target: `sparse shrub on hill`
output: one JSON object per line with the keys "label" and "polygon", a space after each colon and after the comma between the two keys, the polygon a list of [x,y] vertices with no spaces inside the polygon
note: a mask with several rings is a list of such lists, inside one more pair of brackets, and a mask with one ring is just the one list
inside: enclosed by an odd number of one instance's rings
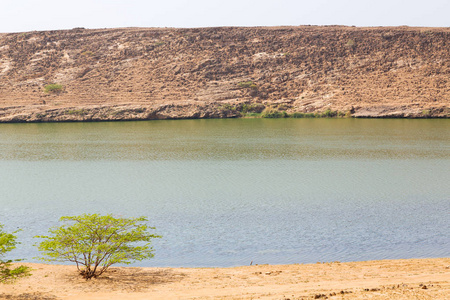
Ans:
{"label": "sparse shrub on hill", "polygon": [[222,111],[236,111],[237,109],[237,107],[235,106],[230,105],[229,103],[226,103],[222,105],[221,108]]}
{"label": "sparse shrub on hill", "polygon": [[346,44],[347,47],[354,48],[355,46],[355,41],[353,39],[349,39]]}
{"label": "sparse shrub on hill", "polygon": [[94,52],[87,50],[88,51],[83,51],[81,54],[81,56],[88,57],[94,56],[95,54]]}
{"label": "sparse shrub on hill", "polygon": [[240,88],[244,88],[257,89],[257,85],[252,81],[248,81],[244,82],[239,82],[238,85]]}
{"label": "sparse shrub on hill", "polygon": [[423,117],[427,118],[431,116],[431,110],[423,110],[421,113]]}
{"label": "sparse shrub on hill", "polygon": [[18,243],[16,240],[16,236],[14,235],[17,231],[11,233],[7,233],[3,231],[3,225],[0,224],[0,283],[10,282],[20,277],[29,276],[30,274],[30,268],[24,266],[20,266],[12,269],[12,265],[13,260],[3,260],[2,256],[6,253],[14,249]]}
{"label": "sparse shrub on hill", "polygon": [[63,86],[60,84],[49,84],[44,87],[44,91],[47,93],[59,93],[63,91]]}
{"label": "sparse shrub on hill", "polygon": [[244,113],[261,113],[265,108],[266,107],[262,104],[258,103],[250,104],[245,103],[241,105],[241,109],[240,110]]}
{"label": "sparse shrub on hill", "polygon": [[116,218],[111,215],[102,216],[97,214],[86,214],[79,216],[69,216],[61,217],[59,221],[70,222],[62,226],[49,229],[49,236],[36,236],[44,240],[37,245],[40,251],[47,257],[42,259],[48,261],[70,262],[75,263],[81,276],[86,279],[95,278],[106,272],[109,267],[114,264],[129,264],[135,261],[139,261],[153,257],[153,249],[151,246],[151,240],[155,238],[160,238],[161,236],[149,233],[148,230],[153,228],[144,223],[148,220],[144,217],[134,218]]}
{"label": "sparse shrub on hill", "polygon": [[154,43],[153,47],[154,46],[155,47],[159,47],[165,45],[165,42],[161,41]]}

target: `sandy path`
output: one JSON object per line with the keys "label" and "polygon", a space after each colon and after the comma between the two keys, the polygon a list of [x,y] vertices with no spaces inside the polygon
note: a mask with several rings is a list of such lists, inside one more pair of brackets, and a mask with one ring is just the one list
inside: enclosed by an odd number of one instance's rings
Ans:
{"label": "sandy path", "polygon": [[75,267],[70,266],[35,264],[27,264],[33,268],[33,276],[21,280],[11,284],[0,286],[0,299],[91,299],[95,300],[106,299],[315,299],[450,299],[450,258],[434,259],[394,260],[342,263],[338,262],[302,265],[262,265],[228,268],[113,268],[101,278],[88,281],[82,280],[77,276]]}

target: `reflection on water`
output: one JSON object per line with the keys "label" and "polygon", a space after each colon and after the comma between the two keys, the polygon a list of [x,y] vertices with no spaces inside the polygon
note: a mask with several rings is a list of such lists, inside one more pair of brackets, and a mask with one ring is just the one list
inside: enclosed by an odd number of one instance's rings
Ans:
{"label": "reflection on water", "polygon": [[38,254],[32,246],[32,236],[45,233],[48,227],[58,224],[59,216],[96,212],[130,216],[146,215],[164,238],[155,242],[156,255],[154,259],[138,264],[148,266],[227,266],[253,263],[301,263],[322,261],[449,256],[450,168],[450,131],[447,120],[338,120],[328,119],[274,120],[253,119],[249,120],[199,120],[108,123],[20,124],[0,124],[0,220],[8,229],[23,228],[20,238],[23,243],[13,254],[31,261]]}
{"label": "reflection on water", "polygon": [[113,123],[13,124],[0,124],[0,160],[171,160],[175,159],[186,160],[224,159],[230,160],[280,159],[369,158],[448,158],[449,147],[448,143],[449,129],[447,120],[389,120],[315,119],[288,120],[246,119],[242,120],[190,120]]}

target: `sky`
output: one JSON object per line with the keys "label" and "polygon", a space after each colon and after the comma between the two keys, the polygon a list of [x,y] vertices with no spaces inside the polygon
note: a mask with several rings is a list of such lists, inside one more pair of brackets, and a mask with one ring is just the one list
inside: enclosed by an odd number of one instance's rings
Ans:
{"label": "sky", "polygon": [[371,26],[409,26],[450,27],[450,0],[285,0],[261,0],[257,1],[239,0],[224,0],[220,1],[208,0],[78,0],[0,0],[0,32],[20,32],[38,30],[46,30],[69,29],[77,27],[94,28],[141,27],[203,27],[226,26],[328,25]]}

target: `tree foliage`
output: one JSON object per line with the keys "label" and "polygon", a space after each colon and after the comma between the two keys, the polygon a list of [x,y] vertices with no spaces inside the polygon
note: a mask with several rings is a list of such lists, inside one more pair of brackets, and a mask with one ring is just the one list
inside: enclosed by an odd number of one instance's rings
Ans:
{"label": "tree foliage", "polygon": [[44,87],[44,91],[47,93],[59,93],[63,91],[63,86],[60,84],[49,84]]}
{"label": "tree foliage", "polygon": [[30,275],[30,269],[25,266],[20,266],[12,269],[12,264],[13,260],[3,260],[2,258],[5,253],[10,251],[14,249],[18,243],[16,240],[16,236],[14,235],[17,231],[11,233],[7,233],[3,231],[3,225],[0,224],[0,283],[10,282],[17,278]]}
{"label": "tree foliage", "polygon": [[80,275],[87,279],[98,277],[106,271],[111,265],[119,263],[124,264],[129,264],[135,261],[139,261],[153,257],[153,249],[151,246],[151,240],[155,238],[160,238],[161,236],[149,233],[148,229],[156,229],[153,227],[149,227],[145,222],[148,220],[144,217],[134,218],[116,218],[111,215],[102,216],[97,214],[86,214],[79,216],[69,216],[61,217],[60,221],[70,223],[61,226],[49,229],[49,236],[37,236],[44,239],[38,245],[39,250],[47,257],[43,259],[48,261],[71,262],[76,264],[79,271]]}

